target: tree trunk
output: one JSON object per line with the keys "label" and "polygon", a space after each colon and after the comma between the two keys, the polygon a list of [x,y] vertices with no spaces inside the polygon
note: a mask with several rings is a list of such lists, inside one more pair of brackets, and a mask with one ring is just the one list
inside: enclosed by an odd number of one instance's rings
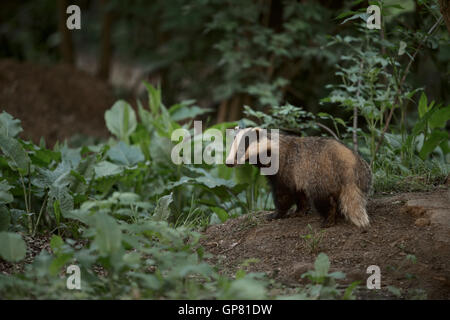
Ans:
{"label": "tree trunk", "polygon": [[66,10],[69,4],[67,0],[58,0],[58,27],[61,39],[60,42],[60,49],[62,58],[64,62],[68,64],[73,66],[75,63],[75,57],[72,39],[71,31],[67,28],[66,23],[67,15]]}
{"label": "tree trunk", "polygon": [[97,73],[97,77],[103,80],[108,80],[110,74],[110,70],[112,54],[111,34],[112,30],[113,18],[113,12],[108,9],[109,0],[101,0],[101,6],[103,13],[102,27],[100,43],[100,52],[99,56]]}
{"label": "tree trunk", "polygon": [[444,19],[448,31],[450,34],[450,0],[439,0],[440,11]]}
{"label": "tree trunk", "polygon": [[243,105],[251,105],[251,97],[246,94],[235,94],[235,95],[226,100],[222,101],[218,109],[217,118],[217,123],[232,121],[236,121],[240,119],[242,115]]}

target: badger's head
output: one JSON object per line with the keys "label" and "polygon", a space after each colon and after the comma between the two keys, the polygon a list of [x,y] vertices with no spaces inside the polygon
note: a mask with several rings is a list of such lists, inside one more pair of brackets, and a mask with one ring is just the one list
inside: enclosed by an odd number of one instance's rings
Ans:
{"label": "badger's head", "polygon": [[[278,134],[270,133],[270,135],[266,129],[256,127],[254,128],[247,128],[243,129],[235,128],[235,136],[228,155],[226,159],[226,165],[230,167],[246,163],[249,163],[265,169],[269,168],[278,170]],[[273,174],[277,172],[271,173],[271,170],[267,173],[261,172],[264,174]]]}

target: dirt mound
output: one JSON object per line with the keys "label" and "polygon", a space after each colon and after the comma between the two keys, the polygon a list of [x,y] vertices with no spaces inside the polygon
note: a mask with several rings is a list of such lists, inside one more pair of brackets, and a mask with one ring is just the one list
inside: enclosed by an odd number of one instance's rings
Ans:
{"label": "dirt mound", "polygon": [[22,134],[23,138],[32,140],[37,143],[42,135],[46,140],[49,146],[53,145],[57,140],[61,141],[76,134],[87,135],[97,137],[104,137],[107,133],[104,121],[104,113],[106,109],[110,108],[114,101],[114,97],[107,84],[84,72],[72,68],[66,65],[46,66],[29,63],[20,63],[9,59],[0,61],[0,111],[6,111],[21,120],[24,130]]}
{"label": "dirt mound", "polygon": [[[381,270],[381,290],[373,290],[361,289],[360,297],[373,298],[393,297],[387,287],[391,286],[401,289],[404,298],[418,298],[421,294],[419,290],[425,290],[428,299],[450,299],[450,226],[450,190],[446,187],[427,193],[408,193],[372,199],[367,207],[371,220],[371,226],[367,232],[363,232],[347,222],[341,220],[333,227],[321,230],[320,226],[321,218],[316,214],[312,214],[267,222],[265,212],[253,216],[249,215],[227,221],[226,223],[209,227],[206,232],[202,243],[210,253],[216,255],[213,259],[221,265],[224,273],[234,274],[241,263],[248,259],[255,258],[259,261],[245,268],[249,271],[264,272],[291,288],[303,283],[302,274],[312,268],[318,252],[324,252],[330,257],[332,271],[342,271],[347,274],[346,284],[359,280],[361,287],[365,287],[368,276],[366,267],[377,264]],[[302,237],[309,234],[314,236],[310,239],[321,239],[317,245]],[[421,224],[419,219],[426,219]]]}

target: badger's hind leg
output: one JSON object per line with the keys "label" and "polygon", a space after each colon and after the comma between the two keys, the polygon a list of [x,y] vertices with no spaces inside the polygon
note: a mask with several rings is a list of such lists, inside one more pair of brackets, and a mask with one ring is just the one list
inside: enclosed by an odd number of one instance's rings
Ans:
{"label": "badger's hind leg", "polygon": [[293,195],[289,191],[285,190],[277,190],[274,194],[274,200],[276,211],[268,216],[268,220],[278,219],[286,217],[286,215],[288,211],[292,206],[295,202],[295,199]]}
{"label": "badger's hind leg", "polygon": [[305,192],[301,191],[296,194],[296,205],[297,207],[295,212],[298,214],[302,215],[306,215],[310,209],[309,202]]}
{"label": "badger's hind leg", "polygon": [[335,197],[331,195],[329,195],[329,196],[318,198],[314,200],[314,206],[323,218],[322,225],[322,227],[326,228],[331,226],[335,224],[336,223],[337,209],[337,202]]}
{"label": "badger's hind leg", "polygon": [[340,211],[345,217],[347,219],[357,226],[363,228],[369,226],[369,218],[366,211],[366,199],[364,195],[358,187],[354,184],[350,184],[342,188],[339,198],[339,207]]}

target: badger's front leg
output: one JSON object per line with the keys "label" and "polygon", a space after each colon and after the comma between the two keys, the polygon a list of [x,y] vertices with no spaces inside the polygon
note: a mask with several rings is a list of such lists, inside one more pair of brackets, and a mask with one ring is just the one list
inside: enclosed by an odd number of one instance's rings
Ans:
{"label": "badger's front leg", "polygon": [[274,200],[276,211],[268,216],[267,219],[270,220],[276,219],[285,218],[288,211],[292,206],[295,202],[295,200],[292,194],[284,190],[278,190],[274,192]]}

